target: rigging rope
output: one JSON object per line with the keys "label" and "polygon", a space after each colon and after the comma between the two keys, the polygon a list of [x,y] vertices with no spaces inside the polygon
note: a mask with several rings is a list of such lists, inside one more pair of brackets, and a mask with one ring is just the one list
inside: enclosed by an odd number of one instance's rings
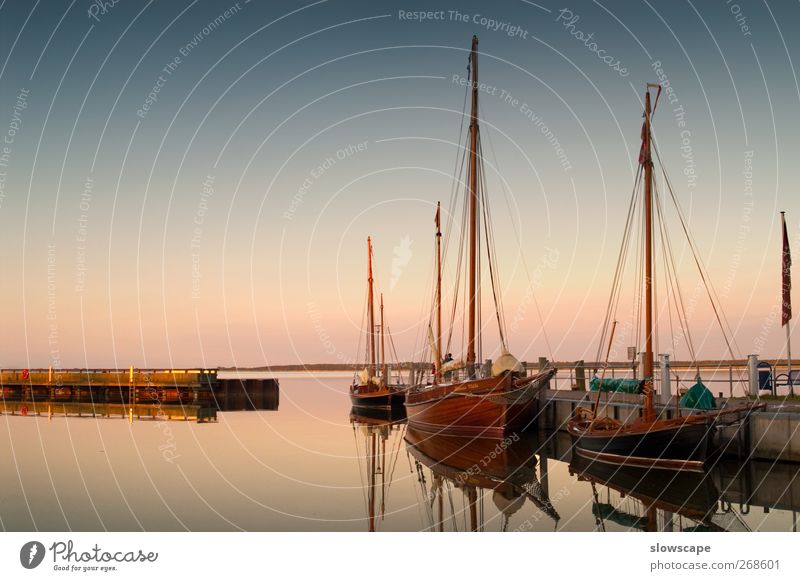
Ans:
{"label": "rigging rope", "polygon": [[[368,309],[368,298],[369,292],[367,288],[365,292],[364,307],[362,313],[362,317],[360,329],[364,330],[366,325],[365,325]],[[354,384],[358,383],[358,377],[359,369],[357,364],[354,370],[353,380]],[[358,344],[356,352],[357,354],[361,352],[361,342],[364,337],[360,332],[358,338]],[[366,350],[363,361],[367,361],[369,357],[368,352],[368,344],[365,340],[365,348]]]}
{"label": "rigging rope", "polygon": [[[732,330],[724,314],[717,305],[718,298],[697,250],[694,240],[690,233],[682,210],[675,194],[661,158],[658,148],[654,146],[655,152],[661,166],[665,181],[685,236],[692,253],[693,258],[697,267],[705,289],[729,352],[733,359],[737,358],[734,351],[734,346],[738,350]],[[728,338],[728,332],[732,334]]]}
{"label": "rigging rope", "polygon": [[637,204],[637,189],[638,183],[641,177],[641,165],[637,170],[636,178],[632,192],[626,219],[621,248],[619,253],[612,283],[612,290],[608,302],[604,320],[601,329],[601,336],[595,361],[599,361],[602,353],[602,349],[606,341],[607,334],[610,330],[610,325],[616,310],[619,300],[620,282],[625,269],[626,258],[630,240],[631,224]]}
{"label": "rigging rope", "polygon": [[[512,228],[515,238],[516,245],[520,250],[520,257],[526,276],[528,284],[539,322],[542,335],[551,361],[554,360],[554,353],[545,327],[545,323],[541,311],[535,292],[535,288],[524,255],[521,251],[522,247],[522,240],[513,218],[513,213],[507,190],[505,186],[505,180],[501,177],[500,182],[501,188],[511,221]],[[493,144],[490,131],[487,136],[495,169],[500,176],[501,174],[498,159]]]}
{"label": "rigging rope", "polygon": [[661,244],[665,246],[664,259],[668,276],[671,267],[672,273],[670,277],[676,291],[676,295],[672,295],[675,302],[676,313],[679,317],[679,322],[681,325],[681,330],[685,335],[691,360],[696,365],[697,358],[693,339],[690,332],[688,321],[688,317],[683,298],[683,294],[678,277],[677,268],[675,264],[671,241],[665,222],[661,207],[662,201],[656,189],[661,230],[661,235],[664,240]]}
{"label": "rigging rope", "polygon": [[[502,302],[502,297],[497,293],[500,286],[499,275],[494,267],[492,257],[496,255],[494,243],[494,235],[488,201],[486,198],[486,192],[485,175],[482,164],[480,164],[479,181],[480,187],[479,198],[483,202],[481,206],[484,223],[484,228],[486,232],[486,246],[492,292],[495,308],[495,316],[497,321],[500,339],[504,351],[508,350],[506,341],[505,322],[503,315]],[[479,136],[478,141],[478,153],[479,159],[483,159],[482,144]]]}

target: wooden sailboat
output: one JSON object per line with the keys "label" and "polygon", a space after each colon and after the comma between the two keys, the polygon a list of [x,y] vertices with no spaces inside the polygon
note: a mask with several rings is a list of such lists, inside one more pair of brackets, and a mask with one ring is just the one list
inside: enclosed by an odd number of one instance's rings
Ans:
{"label": "wooden sailboat", "polygon": [[[380,306],[380,319],[379,334],[376,329],[374,307],[374,283],[372,263],[373,256],[371,238],[368,236],[368,293],[367,316],[367,337],[368,359],[367,366],[356,375],[350,389],[350,397],[352,405],[358,407],[390,408],[395,407],[402,407],[405,395],[405,387],[401,385],[391,385],[391,379],[386,362],[384,313],[383,298],[381,293]],[[378,361],[377,343],[380,342],[380,361]]]}
{"label": "wooden sailboat", "polygon": [[645,341],[642,392],[645,398],[640,417],[628,423],[601,416],[599,412],[600,388],[593,410],[577,407],[566,428],[573,438],[576,453],[597,461],[651,468],[702,470],[709,451],[710,440],[715,428],[715,421],[722,416],[746,413],[764,405],[746,405],[670,418],[658,418],[654,406],[653,344],[654,338],[653,302],[654,294],[653,261],[653,163],[651,151],[651,88],[661,90],[661,86],[648,84],[646,89],[639,176],[643,175],[644,251],[644,271]]}
{"label": "wooden sailboat", "polygon": [[441,232],[440,211],[438,207],[436,216],[437,284],[435,304],[436,314],[436,341],[432,348],[435,373],[430,385],[418,385],[408,391],[405,402],[409,425],[426,431],[502,438],[506,433],[524,429],[533,421],[538,392],[554,374],[555,370],[548,370],[527,377],[524,367],[507,351],[501,327],[502,353],[490,370],[484,370],[483,377],[477,363],[476,350],[479,340],[476,322],[480,308],[478,297],[478,277],[480,256],[478,240],[480,194],[479,189],[480,142],[478,116],[478,38],[473,36],[470,57],[471,90],[472,94],[469,134],[469,176],[467,192],[469,230],[468,259],[468,338],[464,377],[457,381],[459,371],[452,362],[443,370],[441,304]]}

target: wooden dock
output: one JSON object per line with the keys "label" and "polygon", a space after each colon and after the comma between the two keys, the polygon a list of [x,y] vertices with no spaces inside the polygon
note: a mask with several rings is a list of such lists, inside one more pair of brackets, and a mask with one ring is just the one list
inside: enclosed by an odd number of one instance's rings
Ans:
{"label": "wooden dock", "polygon": [[219,379],[217,369],[174,369],[166,370],[129,368],[128,370],[110,369],[73,370],[27,369],[4,370],[0,372],[0,413],[25,416],[59,415],[82,417],[98,417],[138,419],[163,419],[205,422],[216,421],[217,411],[264,410],[277,410],[279,401],[279,385],[276,379]]}

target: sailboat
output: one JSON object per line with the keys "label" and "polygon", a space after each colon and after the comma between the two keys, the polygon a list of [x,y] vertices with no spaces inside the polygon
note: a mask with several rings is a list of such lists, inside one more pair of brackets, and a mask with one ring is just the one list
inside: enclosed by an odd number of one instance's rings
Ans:
{"label": "sailboat", "polygon": [[[573,438],[576,453],[596,461],[651,468],[680,469],[702,471],[709,452],[716,421],[723,416],[739,417],[763,406],[748,403],[712,411],[672,417],[658,417],[654,405],[654,292],[653,253],[654,240],[653,214],[662,212],[660,206],[654,203],[653,188],[653,163],[651,141],[651,89],[657,89],[656,103],[661,91],[661,85],[648,84],[645,93],[644,119],[637,177],[637,185],[643,179],[644,266],[643,277],[644,291],[644,360],[641,387],[644,399],[640,417],[626,423],[600,414],[599,405],[603,379],[601,376],[593,409],[577,407],[566,428]],[[628,218],[628,225],[636,221],[632,219],[637,190],[635,188]],[[611,329],[609,341],[610,352],[616,323]],[[619,262],[614,285],[619,282]],[[611,304],[618,291],[614,287]],[[623,251],[628,234],[627,229],[623,242]],[[668,279],[675,272],[667,270]]]}
{"label": "sailboat", "polygon": [[[380,298],[380,325],[376,329],[374,307],[374,283],[372,263],[373,255],[371,237],[367,238],[368,253],[368,288],[367,311],[367,365],[356,374],[350,389],[351,404],[355,407],[389,408],[396,407],[402,407],[405,396],[405,386],[397,384],[391,386],[391,379],[388,366],[386,362],[384,313],[383,294]],[[381,346],[378,353],[378,342]]]}
{"label": "sailboat", "polygon": [[[481,185],[483,174],[481,167],[478,110],[478,38],[473,36],[470,57],[470,85],[472,94],[469,133],[469,178],[466,193],[468,211],[468,333],[466,362],[447,361],[442,355],[443,350],[441,313],[442,301],[442,270],[440,209],[437,205],[436,226],[436,339],[431,341],[434,373],[431,383],[416,385],[407,393],[405,402],[409,425],[417,429],[437,433],[444,432],[452,434],[502,438],[509,433],[524,429],[533,421],[538,393],[555,373],[552,368],[527,377],[525,367],[507,350],[496,293],[495,304],[502,343],[500,356],[489,369],[477,365],[477,351],[480,341],[477,321],[480,313],[479,294],[480,248],[479,240],[480,208],[486,204]],[[490,256],[490,272],[494,273]],[[492,273],[493,288],[496,281]],[[488,225],[487,213],[484,217]]]}

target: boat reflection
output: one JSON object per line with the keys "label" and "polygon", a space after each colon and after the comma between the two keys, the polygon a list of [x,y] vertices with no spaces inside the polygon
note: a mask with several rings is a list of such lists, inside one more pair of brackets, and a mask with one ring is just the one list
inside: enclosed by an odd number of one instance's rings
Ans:
{"label": "boat reflection", "polygon": [[403,439],[406,419],[404,410],[354,407],[351,411],[350,420],[354,433],[359,461],[360,474],[364,491],[367,510],[369,532],[375,532],[379,522],[383,521],[387,500]]}
{"label": "boat reflection", "polygon": [[570,474],[577,476],[578,480],[590,483],[592,491],[592,510],[597,530],[606,531],[606,525],[612,523],[627,530],[656,531],[747,531],[748,527],[735,510],[720,510],[720,494],[711,471],[701,472],[682,470],[661,470],[603,463],[574,454],[569,467]]}
{"label": "boat reflection", "polygon": [[[413,459],[422,499],[420,503],[428,521],[427,530],[456,531],[460,528],[475,531],[484,530],[486,518],[484,510],[484,495],[490,492],[492,501],[500,514],[500,531],[507,530],[512,516],[524,506],[526,500],[530,500],[542,514],[557,523],[560,518],[539,481],[536,470],[538,462],[532,440],[524,435],[511,434],[503,440],[435,434],[408,428],[405,438],[408,452]],[[456,490],[463,495],[463,509],[457,509],[458,502],[453,498]]]}

